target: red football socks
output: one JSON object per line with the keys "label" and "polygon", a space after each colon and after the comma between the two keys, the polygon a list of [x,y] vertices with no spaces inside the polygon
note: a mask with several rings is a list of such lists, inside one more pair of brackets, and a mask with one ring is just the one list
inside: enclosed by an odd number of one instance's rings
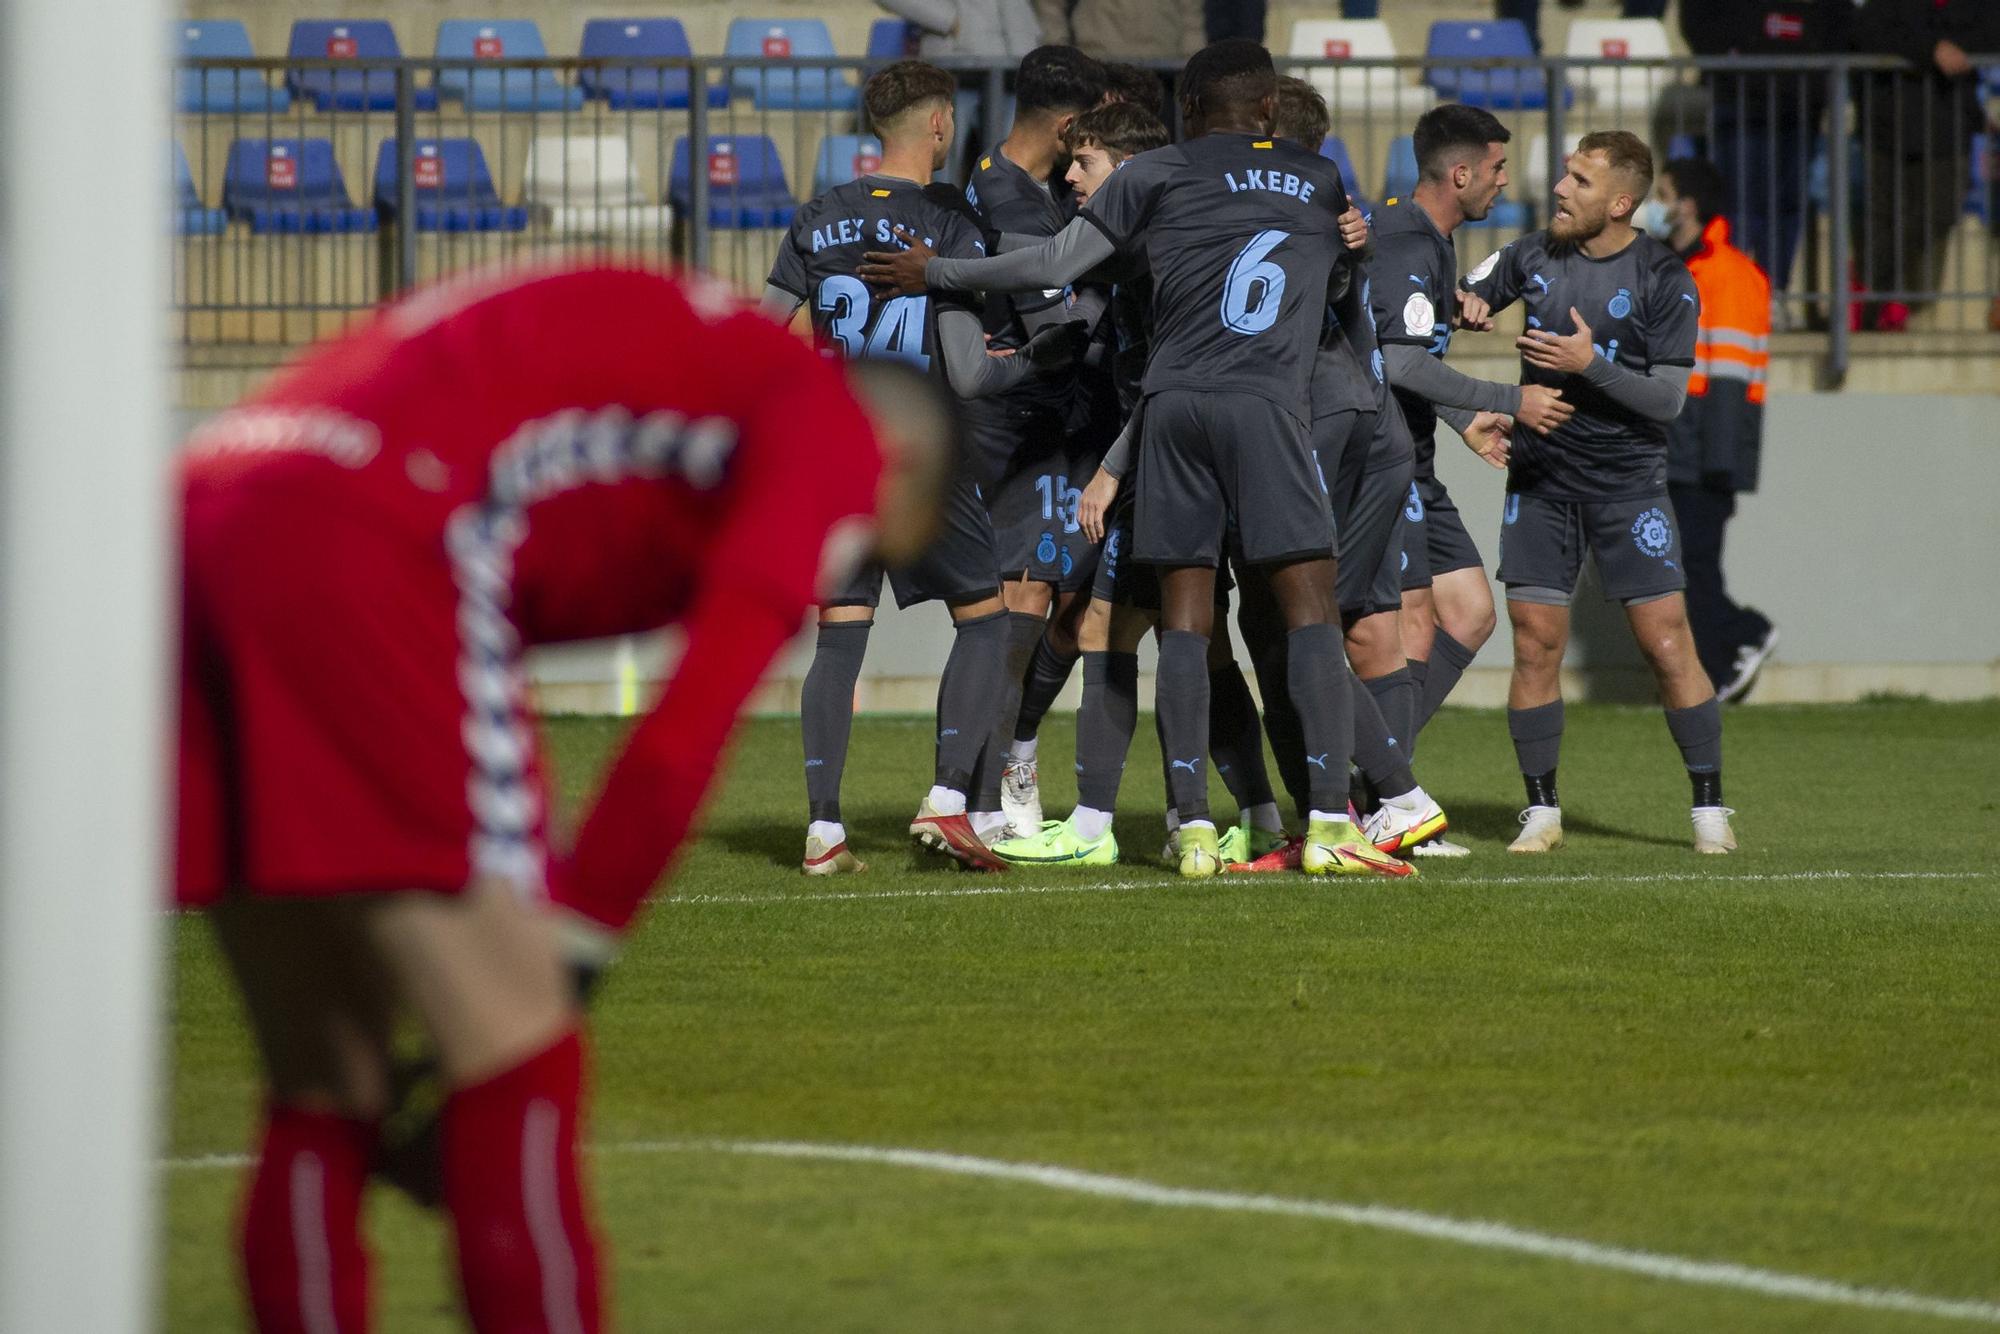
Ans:
{"label": "red football socks", "polygon": [[377,1135],[375,1125],[275,1104],[268,1109],[263,1145],[242,1214],[241,1251],[253,1319],[260,1334],[364,1334],[369,1327],[370,1261],[359,1234],[359,1205]]}
{"label": "red football socks", "polygon": [[582,1042],[573,1031],[528,1060],[481,1083],[453,1092],[446,1102],[442,1129],[445,1202],[455,1224],[461,1279],[472,1326],[480,1334],[597,1334],[602,1329],[596,1245],[583,1195],[577,1161],[578,1115],[582,1082]]}

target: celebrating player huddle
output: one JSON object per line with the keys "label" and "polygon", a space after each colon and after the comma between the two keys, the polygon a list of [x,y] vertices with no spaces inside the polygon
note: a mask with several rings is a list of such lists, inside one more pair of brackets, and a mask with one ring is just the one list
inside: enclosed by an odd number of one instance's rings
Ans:
{"label": "celebrating player huddle", "polygon": [[[909,355],[926,323],[960,320],[959,352],[929,364],[962,400],[975,443],[955,492],[954,523],[923,565],[954,576],[898,583],[901,602],[945,601],[958,629],[939,695],[937,777],[910,826],[918,840],[978,869],[1117,862],[1111,817],[1137,716],[1137,644],[1158,635],[1157,711],[1168,800],[1166,858],[1188,877],[1269,870],[1395,876],[1415,874],[1411,857],[1465,854],[1411,768],[1418,737],[1495,625],[1484,564],[1434,466],[1439,420],[1507,477],[1500,570],[1516,647],[1508,720],[1529,797],[1513,852],[1549,852],[1563,841],[1556,782],[1568,609],[1588,547],[1654,671],[1693,786],[1694,847],[1708,853],[1735,848],[1720,788],[1720,712],[1693,651],[1665,470],[1666,427],[1679,412],[1693,359],[1699,299],[1679,257],[1632,227],[1651,185],[1651,153],[1622,131],[1586,136],[1557,188],[1554,221],[1458,279],[1451,233],[1486,216],[1506,184],[1507,131],[1486,111],[1447,104],[1415,127],[1420,184],[1363,221],[1322,144],[1326,104],[1253,42],[1226,41],[1193,56],[1180,81],[1181,143],[1097,63],[1069,48],[1041,48],[1022,61],[1015,129],[980,164],[964,194],[926,183],[951,139],[950,79],[913,60],[883,70],[864,94],[885,149],[882,171],[834,190],[801,213],[769,279],[774,306],[810,305],[818,341],[841,356]],[[803,707],[811,822],[803,866],[812,875],[862,870],[840,823],[837,791],[873,586],[826,604]],[[1085,666],[1076,755],[1080,804],[1065,820],[1042,820],[1036,729],[1079,656]],[[1454,330],[1490,330],[1495,312],[1524,304],[1520,384],[1478,381],[1444,363]],[[1232,597],[1264,703],[1261,721],[1221,617]],[[1287,831],[1263,764],[1266,733],[1299,824]],[[1236,798],[1238,821],[1220,831],[1208,805],[1211,768]],[[861,219],[829,234],[826,218]]]}

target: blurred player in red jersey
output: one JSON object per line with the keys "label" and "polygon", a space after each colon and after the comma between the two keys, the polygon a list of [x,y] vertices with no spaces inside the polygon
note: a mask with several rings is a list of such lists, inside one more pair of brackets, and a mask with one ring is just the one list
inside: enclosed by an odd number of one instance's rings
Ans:
{"label": "blurred player in red jersey", "polygon": [[[360,1198],[392,1097],[388,1038],[397,1014],[412,1011],[436,1050],[446,1086],[439,1165],[469,1317],[475,1331],[596,1331],[603,1327],[596,1242],[576,1163],[584,1052],[550,898],[606,943],[626,927],[686,834],[744,700],[816,598],[873,549],[894,561],[928,538],[944,471],[944,417],[872,425],[835,368],[778,327],[711,288],[635,269],[556,267],[464,280],[419,294],[310,355],[194,435],[184,460],[184,597],[177,892],[181,905],[208,909],[244,997],[270,1086],[263,1140],[243,1215],[242,1257],[258,1330],[348,1334],[369,1328],[369,1259],[360,1234]],[[654,712],[635,729],[566,856],[554,855],[520,652],[525,644],[635,632],[671,624],[686,630],[686,653]]]}

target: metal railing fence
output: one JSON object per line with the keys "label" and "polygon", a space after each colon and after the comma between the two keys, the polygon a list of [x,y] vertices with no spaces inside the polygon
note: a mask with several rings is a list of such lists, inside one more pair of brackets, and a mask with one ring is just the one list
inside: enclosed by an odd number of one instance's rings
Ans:
{"label": "metal railing fence", "polygon": [[[699,57],[678,59],[189,60],[179,66],[175,131],[189,174],[179,182],[173,301],[183,344],[233,347],[248,361],[274,360],[285,347],[327,332],[412,284],[465,266],[558,251],[660,255],[707,268],[752,293],[759,289],[795,205],[871,167],[876,146],[859,123],[859,86],[880,60]],[[1465,267],[1546,220],[1548,192],[1576,138],[1596,129],[1628,128],[1652,144],[1658,160],[1692,152],[1714,159],[1731,186],[1736,237],[1772,273],[1780,327],[1824,331],[1829,375],[1845,373],[1853,328],[1892,327],[1904,307],[1931,329],[1983,330],[2000,284],[2000,173],[1986,103],[1938,92],[1942,82],[1889,59],[1343,60],[1278,57],[1325,93],[1353,194],[1372,203],[1414,184],[1411,125],[1442,97],[1427,78],[1487,104],[1512,133],[1511,184],[1494,216],[1457,236]],[[962,181],[973,153],[1001,137],[1011,116],[1008,67],[956,59],[961,135],[945,174]],[[1162,76],[1162,106],[1173,119],[1176,64],[1148,62]]]}

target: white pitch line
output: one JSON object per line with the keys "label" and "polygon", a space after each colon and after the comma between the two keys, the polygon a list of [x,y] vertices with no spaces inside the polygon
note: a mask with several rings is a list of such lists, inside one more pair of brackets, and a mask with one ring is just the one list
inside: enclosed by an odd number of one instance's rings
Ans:
{"label": "white pitch line", "polygon": [[[1872,1288],[1728,1262],[1704,1260],[1596,1243],[1489,1221],[1462,1219],[1387,1206],[1182,1187],[1043,1164],[1023,1163],[927,1150],[804,1142],[692,1139],[617,1143],[598,1146],[597,1152],[620,1154],[706,1153],[898,1167],[960,1177],[996,1180],[1147,1206],[1313,1219],[1644,1276],[1686,1285],[1729,1289],[1820,1304],[1900,1312],[1966,1322],[2000,1325],[2000,1303],[1935,1297],[1903,1290]],[[167,1160],[162,1166],[178,1170],[214,1170],[246,1165],[246,1156],[217,1154]]]}
{"label": "white pitch line", "polygon": [[[1000,882],[971,887],[910,889],[781,895],[730,895],[674,894],[658,901],[664,906],[791,905],[901,900],[1100,893],[1132,890],[1265,883],[1299,883],[1301,875],[1224,877],[1204,882],[1191,882],[1176,876],[1124,881],[1070,882],[1056,879],[1029,881],[1013,878],[1026,873],[1017,872]],[[1945,881],[1993,878],[1993,873],[1970,871],[1880,871],[1819,870],[1777,873],[1711,874],[1692,872],[1625,874],[1512,875],[1488,878],[1447,878],[1441,875],[1427,883],[1455,888],[1510,887],[1529,885],[1629,885],[1695,883],[1734,883],[1749,884],[1803,882]]]}

